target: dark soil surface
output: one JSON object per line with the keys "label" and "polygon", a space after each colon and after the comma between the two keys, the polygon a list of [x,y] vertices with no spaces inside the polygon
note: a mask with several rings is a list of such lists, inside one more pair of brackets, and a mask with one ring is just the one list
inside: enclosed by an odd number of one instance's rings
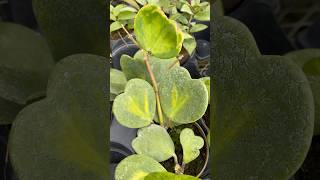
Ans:
{"label": "dark soil surface", "polygon": [[[182,125],[169,130],[169,133],[173,140],[175,145],[175,151],[178,157],[178,160],[180,164],[181,164],[183,156],[183,152],[182,147],[179,140],[180,132],[185,128],[192,128],[195,133],[195,135],[201,136],[201,134],[199,130],[196,126],[191,124],[186,124],[188,125]],[[196,176],[200,173],[206,161],[206,145],[200,150],[200,153],[199,157],[185,166],[185,169],[184,174]],[[170,159],[161,163],[169,172],[173,172],[174,174],[174,168],[175,164],[173,158]]]}

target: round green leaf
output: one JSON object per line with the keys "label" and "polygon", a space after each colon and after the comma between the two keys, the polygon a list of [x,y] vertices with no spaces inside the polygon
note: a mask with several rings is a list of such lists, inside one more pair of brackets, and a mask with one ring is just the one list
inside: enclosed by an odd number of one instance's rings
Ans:
{"label": "round green leaf", "polygon": [[168,73],[164,74],[159,84],[159,91],[161,104],[163,111],[168,118],[173,121],[180,124],[185,124],[197,121],[199,119],[203,116],[207,108],[208,104],[208,93],[206,88],[204,84],[198,79],[191,79],[190,75],[186,69],[182,67],[176,67],[171,69]]}
{"label": "round green leaf", "polygon": [[57,61],[69,55],[77,53],[88,53],[106,56],[107,46],[109,42],[107,42],[106,23],[108,20],[106,11],[107,5],[105,0],[33,0],[33,7],[35,15],[41,29],[49,44],[55,59]]}
{"label": "round green leaf", "polygon": [[123,72],[116,69],[111,68],[110,71],[110,94],[117,95],[121,94],[120,93],[124,92],[125,87],[127,83],[127,80]]}
{"label": "round green leaf", "polygon": [[195,136],[195,135],[192,129],[186,128],[182,130],[180,134],[180,140],[183,150],[183,163],[187,164],[188,163],[194,160],[198,157],[200,153],[200,149],[204,146],[204,140],[199,136]]}
{"label": "round green leaf", "polygon": [[45,40],[38,34],[29,29],[22,26],[10,23],[0,22],[0,97],[18,104],[25,105],[28,97],[41,91],[45,91],[49,74],[54,66],[54,61]]}
{"label": "round green leaf", "polygon": [[225,17],[216,17],[214,21],[212,41],[213,58],[212,65],[214,67],[212,83],[214,88],[213,95],[213,105],[210,111],[215,113],[211,116],[212,128],[211,136],[213,140],[211,145],[214,149],[212,156],[213,179],[226,180],[253,179],[265,180],[274,179],[289,179],[299,168],[307,154],[311,141],[313,128],[314,110],[312,93],[308,82],[302,71],[293,63],[283,57],[275,56],[263,56],[259,55],[256,45],[249,30],[238,21]]}
{"label": "round green leaf", "polygon": [[37,102],[28,106],[20,112],[13,124],[9,140],[9,147],[10,160],[13,166],[15,174],[18,179],[29,180],[53,180],[62,179],[69,180],[73,179],[82,180],[101,180],[109,178],[108,168],[109,164],[106,151],[108,150],[107,141],[109,136],[108,123],[109,114],[106,110],[108,93],[107,79],[108,73],[106,66],[107,59],[99,56],[83,54],[69,56],[61,61],[55,68],[51,76],[48,86],[47,97],[43,100]]}
{"label": "round green leaf", "polygon": [[144,179],[149,173],[156,172],[166,172],[166,169],[159,163],[150,157],[143,155],[131,155],[120,162],[117,167],[115,173],[115,180],[144,180]]}
{"label": "round green leaf", "polygon": [[147,126],[152,122],[155,115],[156,104],[156,100],[154,91],[152,86],[146,81],[139,79],[131,79],[127,84],[124,92],[115,98],[113,105],[113,112],[116,118],[121,125],[131,128],[139,128]]}
{"label": "round green leaf", "polygon": [[180,53],[182,46],[183,39],[183,35],[181,31],[177,27],[175,21],[168,19],[164,13],[163,13],[159,7],[152,5],[146,5],[139,11],[135,18],[134,26],[136,38],[141,47],[145,50],[152,53],[153,56],[164,59],[176,57]]}
{"label": "round green leaf", "polygon": [[132,146],[136,153],[138,154],[147,155],[151,157],[157,161],[160,162],[167,160],[175,155],[175,149],[174,144],[170,136],[166,130],[166,129],[158,125],[153,124],[148,127],[143,128],[138,130],[137,136],[132,142]]}
{"label": "round green leaf", "polygon": [[112,22],[110,26],[110,32],[113,32],[118,30],[122,28],[122,26],[121,22],[117,21],[113,22]]}
{"label": "round green leaf", "polygon": [[315,118],[314,131],[314,135],[320,135],[320,94],[319,90],[320,86],[320,49],[305,49],[303,50],[295,51],[285,55],[291,59],[302,68],[308,79],[312,90],[315,103]]}
{"label": "round green leaf", "polygon": [[167,172],[153,172],[155,173],[150,173],[143,179],[146,180],[200,180],[199,178],[187,175],[177,175],[173,173]]}

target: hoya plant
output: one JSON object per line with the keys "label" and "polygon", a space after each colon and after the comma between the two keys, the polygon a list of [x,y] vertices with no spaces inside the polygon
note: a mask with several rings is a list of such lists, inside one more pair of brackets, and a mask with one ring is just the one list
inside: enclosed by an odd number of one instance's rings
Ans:
{"label": "hoya plant", "polygon": [[130,6],[123,4],[119,4],[114,7],[111,3],[110,5],[110,18],[111,22],[110,27],[110,33],[114,32],[122,28],[122,26],[127,26],[128,29],[133,29],[133,20],[136,14],[137,11],[138,10]]}
{"label": "hoya plant", "polygon": [[[176,144],[173,142],[178,139],[173,139],[170,135],[168,131],[178,125],[194,123],[204,115],[208,105],[208,89],[201,79],[192,79],[188,71],[179,65],[176,58],[179,54],[181,50],[183,41],[183,33],[173,20],[168,19],[164,12],[158,6],[148,4],[140,9],[135,18],[134,25],[135,40],[129,33],[128,35],[136,44],[140,49],[133,58],[125,54],[121,58],[121,62],[122,72],[117,70],[111,69],[111,96],[117,95],[114,100],[113,105],[113,112],[118,122],[122,125],[129,128],[138,128],[137,136],[132,142],[132,146],[137,154],[128,157],[121,161],[116,169],[115,176],[115,180],[140,179],[159,179],[167,177],[180,177],[186,179],[198,179],[195,177],[183,175],[186,165],[197,158],[200,154],[200,150],[204,147],[206,138],[196,135],[192,128],[182,128],[179,134],[178,141],[183,150],[181,161],[176,153]],[[167,171],[160,163],[168,160],[172,158],[174,161],[174,174],[167,173]]]}
{"label": "hoya plant", "polygon": [[[110,7],[110,17],[113,22],[110,27],[110,31],[119,30],[122,26],[128,25],[128,29],[133,29],[132,24],[136,9],[140,9],[140,7],[148,4],[157,6],[162,9],[163,12],[168,15],[168,17],[176,22],[183,33],[183,46],[189,55],[193,53],[196,47],[196,41],[194,37],[193,38],[193,33],[199,32],[204,30],[208,28],[208,26],[204,24],[200,23],[200,21],[210,21],[210,6],[209,2],[205,1],[195,0],[173,0],[175,1],[167,0],[132,0],[130,1],[124,1],[116,6],[119,8]],[[124,16],[123,20],[118,21],[116,16]],[[130,10],[125,3],[131,6]],[[119,9],[124,9],[122,10],[126,12],[120,12]]]}

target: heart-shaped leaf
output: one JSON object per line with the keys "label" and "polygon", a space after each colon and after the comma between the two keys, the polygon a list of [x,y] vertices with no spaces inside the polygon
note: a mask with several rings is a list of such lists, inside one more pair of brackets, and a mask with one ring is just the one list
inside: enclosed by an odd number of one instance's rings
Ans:
{"label": "heart-shaped leaf", "polygon": [[136,38],[141,47],[145,50],[152,53],[153,56],[164,59],[172,58],[177,56],[181,50],[182,47],[183,37],[182,31],[177,28],[175,21],[168,19],[164,13],[162,12],[160,8],[154,5],[146,5],[139,11],[135,18],[134,26]]}
{"label": "heart-shaped leaf", "polygon": [[115,180],[144,180],[146,176],[150,173],[155,172],[166,172],[166,169],[159,163],[150,157],[145,155],[131,155],[120,162],[117,167],[115,173]]}
{"label": "heart-shaped leaf", "polygon": [[116,97],[113,104],[113,112],[116,118],[121,125],[131,128],[139,128],[147,126],[152,122],[155,115],[156,104],[156,100],[154,91],[152,86],[146,81],[139,79],[132,79],[126,84],[125,92]]}
{"label": "heart-shaped leaf", "polygon": [[293,61],[301,67],[306,75],[309,81],[313,94],[315,106],[315,118],[314,131],[314,135],[320,135],[320,94],[319,90],[320,86],[320,49],[305,49],[303,50],[295,51],[288,54],[286,56],[293,60]]}
{"label": "heart-shaped leaf", "polygon": [[208,93],[206,88],[204,84],[198,79],[191,79],[189,72],[185,68],[181,67],[176,67],[171,69],[168,73],[164,74],[159,84],[159,91],[161,104],[163,111],[168,118],[176,123],[185,124],[194,122],[201,118],[204,114],[207,108],[208,104]]}
{"label": "heart-shaped leaf", "polygon": [[175,149],[174,144],[170,136],[166,130],[166,129],[158,125],[153,124],[148,127],[143,128],[138,130],[137,136],[132,142],[132,146],[136,153],[139,154],[147,155],[160,162],[167,160],[175,155]]}
{"label": "heart-shaped leaf", "polygon": [[177,175],[173,173],[167,172],[153,172],[155,173],[150,173],[143,179],[146,180],[200,180],[199,178],[187,175]]}
{"label": "heart-shaped leaf", "polygon": [[30,180],[39,180],[76,179],[80,180],[93,179],[109,179],[108,169],[109,163],[106,152],[108,149],[107,143],[109,135],[108,124],[109,113],[107,112],[108,94],[107,78],[108,74],[106,66],[107,58],[92,55],[80,54],[70,56],[61,61],[55,68],[51,76],[48,86],[47,97],[43,100],[37,102],[28,106],[21,111],[13,124],[9,140],[9,148],[10,159],[14,169],[15,173],[19,179]]}
{"label": "heart-shaped leaf", "polygon": [[127,83],[127,80],[123,72],[119,71],[119,70],[111,68],[110,71],[110,92],[111,96],[110,99],[110,100],[114,100],[115,99],[111,99],[111,97],[114,97],[118,95],[123,92],[124,92],[125,87]]}
{"label": "heart-shaped leaf", "polygon": [[214,20],[212,42],[212,52],[213,56],[211,64],[214,68],[212,82],[214,88],[213,95],[213,105],[210,111],[215,113],[211,116],[212,128],[212,153],[213,179],[226,180],[251,179],[289,179],[301,165],[308,151],[313,133],[313,97],[307,79],[299,68],[293,63],[280,56],[261,56],[250,32],[242,23],[230,18],[217,16]]}
{"label": "heart-shaped leaf", "polygon": [[[146,80],[151,83],[150,77],[147,70],[146,65],[144,62],[144,56],[142,51],[138,51],[133,58],[127,55],[122,55],[120,61],[121,67],[127,78],[128,79],[138,78]],[[156,82],[159,82],[164,74],[166,73],[176,60],[176,58],[166,59],[160,59],[153,56],[149,57],[149,64],[150,62],[151,69],[155,77]],[[179,63],[177,63],[173,66],[179,66]]]}
{"label": "heart-shaped leaf", "polygon": [[184,39],[183,44],[183,46],[187,51],[190,56],[194,51],[196,47],[197,43],[196,45],[196,41],[194,37],[190,37],[192,38],[188,38]]}
{"label": "heart-shaped leaf", "polygon": [[9,23],[0,22],[0,74],[1,72],[0,81],[0,97],[14,102],[20,104],[26,104],[27,97],[40,91],[45,91],[48,77],[50,72],[54,65],[54,62],[48,47],[44,39],[36,33],[31,30],[20,25]]}
{"label": "heart-shaped leaf", "polygon": [[38,34],[23,26],[10,23],[0,22],[0,92],[1,106],[2,106],[0,114],[0,124],[7,124],[12,122],[16,114],[21,108],[27,104],[27,101],[31,100],[38,94],[45,91],[49,74],[54,65],[54,61],[45,40]]}
{"label": "heart-shaped leaf", "polygon": [[182,130],[180,134],[180,140],[183,150],[183,163],[186,164],[194,160],[198,157],[200,153],[200,149],[204,146],[204,140],[199,136],[195,136],[195,135],[192,129],[188,128],[186,128]]}
{"label": "heart-shaped leaf", "polygon": [[33,7],[35,15],[41,29],[49,44],[55,59],[57,61],[69,55],[77,53],[89,53],[106,56],[107,44],[110,42],[107,42],[106,23],[108,20],[106,11],[107,5],[105,0],[33,0]]}

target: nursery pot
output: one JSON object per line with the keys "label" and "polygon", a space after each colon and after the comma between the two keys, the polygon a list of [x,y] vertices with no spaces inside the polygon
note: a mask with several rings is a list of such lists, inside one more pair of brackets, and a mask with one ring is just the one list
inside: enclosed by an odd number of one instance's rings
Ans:
{"label": "nursery pot", "polygon": [[134,154],[134,151],[131,145],[132,140],[136,137],[137,133],[137,129],[127,128],[119,124],[115,118],[112,119],[110,130],[110,163],[118,163],[123,159],[130,155]]}
{"label": "nursery pot", "polygon": [[[178,126],[168,131],[174,142],[176,150],[176,153],[178,157],[179,162],[182,162],[182,148],[179,139],[180,133],[183,128],[190,128],[194,130],[195,135],[200,136],[204,139],[204,146],[200,151],[200,155],[194,160],[185,166],[185,170],[184,172],[185,174],[194,176],[201,177],[205,171],[206,170],[209,158],[209,146],[206,137],[206,135],[202,127],[196,122],[192,124],[187,124]],[[175,164],[173,158],[171,158],[168,160],[160,163],[168,170],[174,173],[174,168]]]}
{"label": "nursery pot", "polygon": [[33,12],[32,1],[33,0],[10,0],[8,1],[11,8],[11,12],[14,23],[15,22],[33,29],[36,29],[37,27],[37,23]]}
{"label": "nursery pot", "polygon": [[262,54],[269,55],[280,54],[284,54],[292,50],[293,50],[293,46],[289,41],[286,35],[283,31],[279,24],[274,15],[274,8],[269,1],[265,0],[244,0],[235,10],[228,15],[239,20],[245,24],[249,28],[253,35]]}
{"label": "nursery pot", "polygon": [[299,33],[297,40],[297,43],[299,47],[304,48],[320,48],[320,38],[319,34],[320,30],[320,18],[318,18],[317,21],[315,21],[313,25],[303,31]]}

